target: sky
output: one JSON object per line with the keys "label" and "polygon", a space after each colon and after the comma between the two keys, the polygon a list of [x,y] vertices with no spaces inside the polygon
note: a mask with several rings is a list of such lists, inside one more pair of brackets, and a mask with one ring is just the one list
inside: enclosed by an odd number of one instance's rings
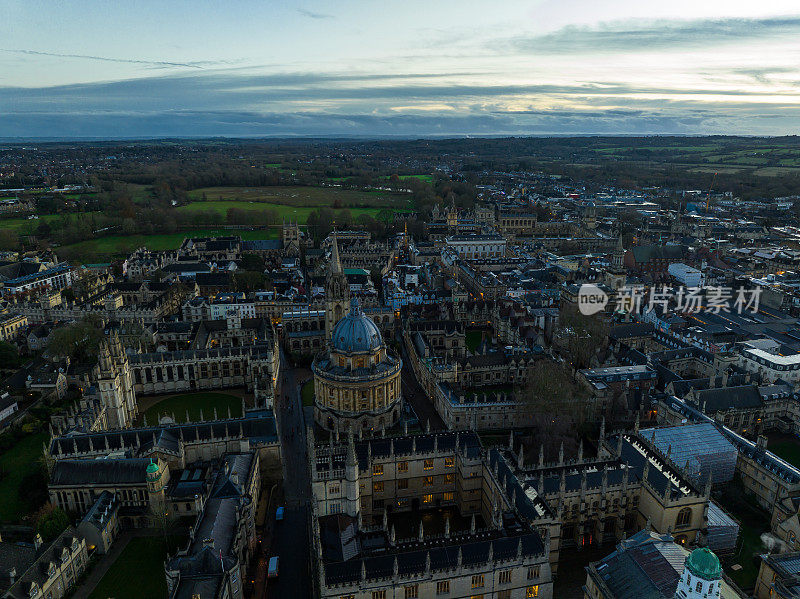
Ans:
{"label": "sky", "polygon": [[800,133],[800,3],[796,0],[658,0],[352,0],[102,1],[2,0],[3,18],[0,22],[0,137],[90,137],[322,136],[397,137],[486,135],[709,134],[784,135]]}

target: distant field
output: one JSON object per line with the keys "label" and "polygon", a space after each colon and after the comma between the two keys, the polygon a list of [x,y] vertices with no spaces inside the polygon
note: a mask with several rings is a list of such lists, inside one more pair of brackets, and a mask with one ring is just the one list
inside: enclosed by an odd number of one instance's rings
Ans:
{"label": "distant field", "polygon": [[166,234],[118,236],[110,236],[81,242],[74,244],[62,246],[58,251],[66,250],[70,258],[77,261],[86,263],[97,262],[98,258],[125,257],[136,248],[145,246],[152,250],[160,251],[172,249],[177,249],[185,237],[195,237],[229,235],[238,235],[247,240],[258,239],[273,239],[279,237],[279,231],[275,229],[250,231],[244,230],[232,230],[217,228],[191,230]]}
{"label": "distant field", "polygon": [[379,192],[352,190],[328,187],[285,186],[287,187],[217,187],[196,189],[189,192],[189,197],[196,202],[202,201],[204,194],[208,201],[224,201],[265,203],[273,206],[316,207],[332,207],[335,202],[343,207],[356,208],[380,208],[384,207],[403,208],[407,206],[408,194],[388,192]]}
{"label": "distant field", "polygon": [[91,212],[86,212],[82,213],[54,214],[39,215],[38,219],[17,218],[5,219],[0,219],[0,228],[7,230],[12,230],[21,235],[33,234],[38,226],[44,222],[52,226],[71,221],[80,218],[85,218],[92,214]]}
{"label": "distant field", "polygon": [[[426,174],[414,174],[412,175],[399,175],[399,178],[402,180],[414,178],[423,181],[427,183],[432,183],[433,179],[432,175]],[[390,179],[390,176],[381,177],[386,180]]]}
{"label": "distant field", "polygon": [[[306,222],[311,211],[319,210],[319,206],[290,206],[265,202],[226,200],[213,201],[197,202],[177,208],[178,212],[189,213],[194,213],[206,211],[215,211],[221,220],[225,219],[228,210],[232,208],[256,215],[271,211],[276,212],[280,220],[284,218],[295,220],[302,224]],[[354,218],[363,214],[367,214],[375,218],[381,208],[350,208],[345,207],[333,210],[335,213],[347,209]]]}

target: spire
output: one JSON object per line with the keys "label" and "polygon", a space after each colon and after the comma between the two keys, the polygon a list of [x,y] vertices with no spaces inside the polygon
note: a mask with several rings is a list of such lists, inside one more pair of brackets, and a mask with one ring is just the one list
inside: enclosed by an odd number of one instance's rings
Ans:
{"label": "spire", "polygon": [[331,252],[330,269],[330,274],[339,274],[343,273],[340,259],[338,247],[338,243],[335,230],[334,229],[333,236],[333,243]]}

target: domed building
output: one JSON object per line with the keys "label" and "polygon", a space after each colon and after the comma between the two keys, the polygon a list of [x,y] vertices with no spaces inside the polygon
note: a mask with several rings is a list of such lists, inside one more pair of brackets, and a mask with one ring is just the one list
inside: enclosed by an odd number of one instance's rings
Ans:
{"label": "domed building", "polygon": [[316,357],[312,365],[315,389],[314,413],[316,422],[326,430],[353,431],[377,431],[395,424],[400,419],[401,401],[401,359],[388,349],[376,324],[361,311],[357,298],[353,298],[349,313],[338,321],[333,329],[326,351]]}

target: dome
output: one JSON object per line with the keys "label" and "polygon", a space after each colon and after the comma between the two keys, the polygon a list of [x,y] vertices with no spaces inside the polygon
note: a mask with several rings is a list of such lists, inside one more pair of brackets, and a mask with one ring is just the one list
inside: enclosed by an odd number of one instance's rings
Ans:
{"label": "dome", "polygon": [[700,548],[694,550],[687,559],[686,566],[692,574],[702,579],[712,581],[721,578],[721,568],[719,560],[715,554],[707,548]]}
{"label": "dome", "polygon": [[338,322],[334,328],[331,341],[334,350],[342,352],[368,352],[380,348],[383,342],[380,330],[374,322],[361,311],[357,298],[353,298],[349,314]]}
{"label": "dome", "polygon": [[149,475],[155,474],[159,472],[159,467],[157,463],[153,462],[151,462],[147,467],[145,472]]}

